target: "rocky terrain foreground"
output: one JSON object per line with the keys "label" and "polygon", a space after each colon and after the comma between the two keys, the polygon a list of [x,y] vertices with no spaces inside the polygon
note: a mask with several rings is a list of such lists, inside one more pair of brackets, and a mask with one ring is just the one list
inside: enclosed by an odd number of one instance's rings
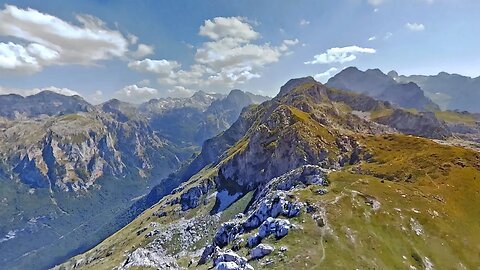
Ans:
{"label": "rocky terrain foreground", "polygon": [[[72,258],[54,269],[246,269],[477,269],[480,264],[480,210],[477,206],[480,202],[480,154],[474,134],[478,129],[478,121],[468,122],[456,112],[421,112],[403,109],[367,96],[326,87],[309,77],[288,81],[273,100],[247,107],[230,128],[204,143],[201,153],[189,164],[171,176],[184,182],[141,214],[129,224],[87,252]],[[459,132],[466,127],[470,132]],[[469,148],[455,145],[468,144]]]}

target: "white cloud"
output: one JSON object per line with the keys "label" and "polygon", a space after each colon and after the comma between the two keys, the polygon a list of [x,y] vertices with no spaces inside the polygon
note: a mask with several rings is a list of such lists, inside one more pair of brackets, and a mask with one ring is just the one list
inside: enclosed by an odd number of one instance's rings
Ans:
{"label": "white cloud", "polygon": [[139,39],[137,36],[130,33],[130,34],[127,35],[128,41],[129,39],[130,44],[134,45],[135,43],[136,45]]}
{"label": "white cloud", "polygon": [[357,46],[349,46],[340,48],[337,47],[328,49],[325,53],[320,54],[314,56],[314,60],[303,62],[306,64],[320,64],[339,63],[343,63],[353,61],[358,57],[356,55],[361,53],[372,54],[376,53],[376,50],[372,48],[364,48]]}
{"label": "white cloud", "polygon": [[288,51],[289,47],[297,45],[299,42],[300,41],[296,38],[294,39],[289,39],[283,40],[282,45],[279,47],[280,51],[284,52]]}
{"label": "white cloud", "polygon": [[168,75],[176,69],[180,67],[179,63],[175,61],[169,61],[164,59],[160,60],[154,60],[146,58],[147,59],[142,60],[134,61],[128,63],[128,67],[135,70],[142,72],[149,72],[164,75]]}
{"label": "white cloud", "polygon": [[[0,69],[21,72],[39,72],[44,66],[51,65],[78,64],[83,65],[90,65],[102,60],[106,60],[114,58],[123,58],[127,53],[129,44],[135,44],[139,39],[133,35],[125,36],[117,30],[110,30],[103,21],[90,15],[77,15],[75,24],[31,8],[22,9],[12,5],[5,5],[4,9],[0,9],[0,36],[13,38],[16,42],[2,43],[0,54]],[[138,52],[146,54],[146,47],[142,46]]]}
{"label": "white cloud", "polygon": [[393,35],[393,33],[389,32],[387,32],[384,37],[384,40],[386,40],[390,39]]}
{"label": "white cloud", "polygon": [[310,21],[303,19],[299,22],[300,27],[301,26],[305,26],[310,24]]}
{"label": "white cloud", "polygon": [[314,75],[314,79],[323,83],[327,82],[326,81],[337,73],[338,69],[334,67],[333,67],[324,72]]}
{"label": "white cloud", "polygon": [[373,37],[369,37],[368,40],[369,41],[373,41],[377,39],[376,36],[371,36]]}
{"label": "white cloud", "polygon": [[289,39],[285,40],[282,42],[288,46],[293,46],[299,43],[299,40],[298,39],[288,40]]}
{"label": "white cloud", "polygon": [[96,90],[94,93],[86,97],[86,100],[92,104],[96,105],[101,103],[105,101],[105,97],[103,96],[103,92],[99,90]]}
{"label": "white cloud", "polygon": [[378,6],[384,3],[386,1],[384,0],[368,0],[368,3],[373,6]]}
{"label": "white cloud", "polygon": [[28,73],[32,73],[37,71],[41,69],[41,66],[39,62],[24,46],[10,42],[9,43],[5,43],[1,42],[0,45],[0,70],[9,71],[20,71]]}
{"label": "white cloud", "polygon": [[246,41],[253,40],[259,37],[259,33],[255,32],[249,23],[247,23],[245,19],[241,17],[217,17],[212,20],[206,20],[200,28],[199,35],[208,37],[213,40],[220,40],[226,38],[236,39]]}
{"label": "white cloud", "polygon": [[140,81],[136,84],[139,86],[148,86],[152,83],[151,82],[149,79],[145,79]]}
{"label": "white cloud", "polygon": [[143,44],[139,44],[136,51],[132,52],[131,55],[133,58],[138,59],[142,58],[146,56],[150,55],[154,53],[154,47],[149,45]]}
{"label": "white cloud", "polygon": [[120,100],[133,103],[140,103],[145,102],[149,100],[158,96],[158,90],[153,88],[147,87],[140,87],[135,84],[131,85],[129,85],[119,90],[114,93],[114,97]]}
{"label": "white cloud", "polygon": [[285,40],[278,46],[273,46],[269,43],[259,44],[254,42],[260,36],[245,18],[239,17],[218,17],[211,20],[206,20],[199,30],[199,35],[204,36],[210,39],[196,48],[194,63],[188,68],[180,69],[180,64],[175,61],[146,59],[129,63],[130,68],[143,72],[152,72],[158,74],[158,82],[172,87],[179,86],[186,88],[193,86],[213,90],[225,90],[252,79],[260,77],[260,71],[265,66],[279,61],[280,57],[289,53],[290,47],[299,43],[298,39],[291,39]]}
{"label": "white cloud", "polygon": [[405,24],[405,27],[411,31],[415,31],[416,32],[425,30],[425,26],[423,24],[419,23],[409,23]]}

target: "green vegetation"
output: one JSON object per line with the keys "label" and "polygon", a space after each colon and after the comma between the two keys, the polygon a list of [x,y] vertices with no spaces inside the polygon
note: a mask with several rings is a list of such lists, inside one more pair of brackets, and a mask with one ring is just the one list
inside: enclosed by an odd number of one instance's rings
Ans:
{"label": "green vegetation", "polygon": [[370,117],[373,120],[388,116],[389,116],[393,113],[394,109],[390,108],[382,108],[371,112]]}
{"label": "green vegetation", "polygon": [[455,123],[459,123],[473,126],[476,122],[476,120],[474,116],[470,114],[465,114],[457,112],[451,111],[436,111],[435,114],[437,118],[443,120],[447,122]]}

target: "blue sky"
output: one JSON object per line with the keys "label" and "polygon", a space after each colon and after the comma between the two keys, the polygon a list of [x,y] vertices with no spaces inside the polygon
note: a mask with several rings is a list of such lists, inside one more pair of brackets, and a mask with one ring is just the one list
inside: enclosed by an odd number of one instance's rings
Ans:
{"label": "blue sky", "polygon": [[323,82],[345,67],[356,66],[361,69],[379,68],[385,72],[395,69],[401,74],[436,74],[443,71],[476,77],[480,75],[480,35],[479,0],[372,0],[306,1],[129,1],[114,0],[66,1],[50,1],[0,1],[0,93],[16,93],[27,95],[46,89],[68,94],[78,93],[90,101],[96,103],[115,97],[129,102],[141,102],[153,97],[190,95],[197,90],[225,93],[234,88],[273,96],[288,78],[311,75]]}

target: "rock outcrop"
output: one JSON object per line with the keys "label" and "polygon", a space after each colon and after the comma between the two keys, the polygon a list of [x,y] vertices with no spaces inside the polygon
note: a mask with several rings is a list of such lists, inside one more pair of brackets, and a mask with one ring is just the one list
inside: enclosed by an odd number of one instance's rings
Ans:
{"label": "rock outcrop", "polygon": [[257,259],[262,258],[268,255],[274,251],[274,249],[272,246],[268,245],[261,244],[251,250],[250,255],[252,259]]}
{"label": "rock outcrop", "polygon": [[403,133],[413,135],[436,139],[444,139],[452,135],[446,124],[442,121],[437,119],[434,113],[430,112],[414,113],[406,111],[400,110],[395,110],[392,114],[382,117],[378,118],[376,121],[382,124],[384,124],[392,127]]}

